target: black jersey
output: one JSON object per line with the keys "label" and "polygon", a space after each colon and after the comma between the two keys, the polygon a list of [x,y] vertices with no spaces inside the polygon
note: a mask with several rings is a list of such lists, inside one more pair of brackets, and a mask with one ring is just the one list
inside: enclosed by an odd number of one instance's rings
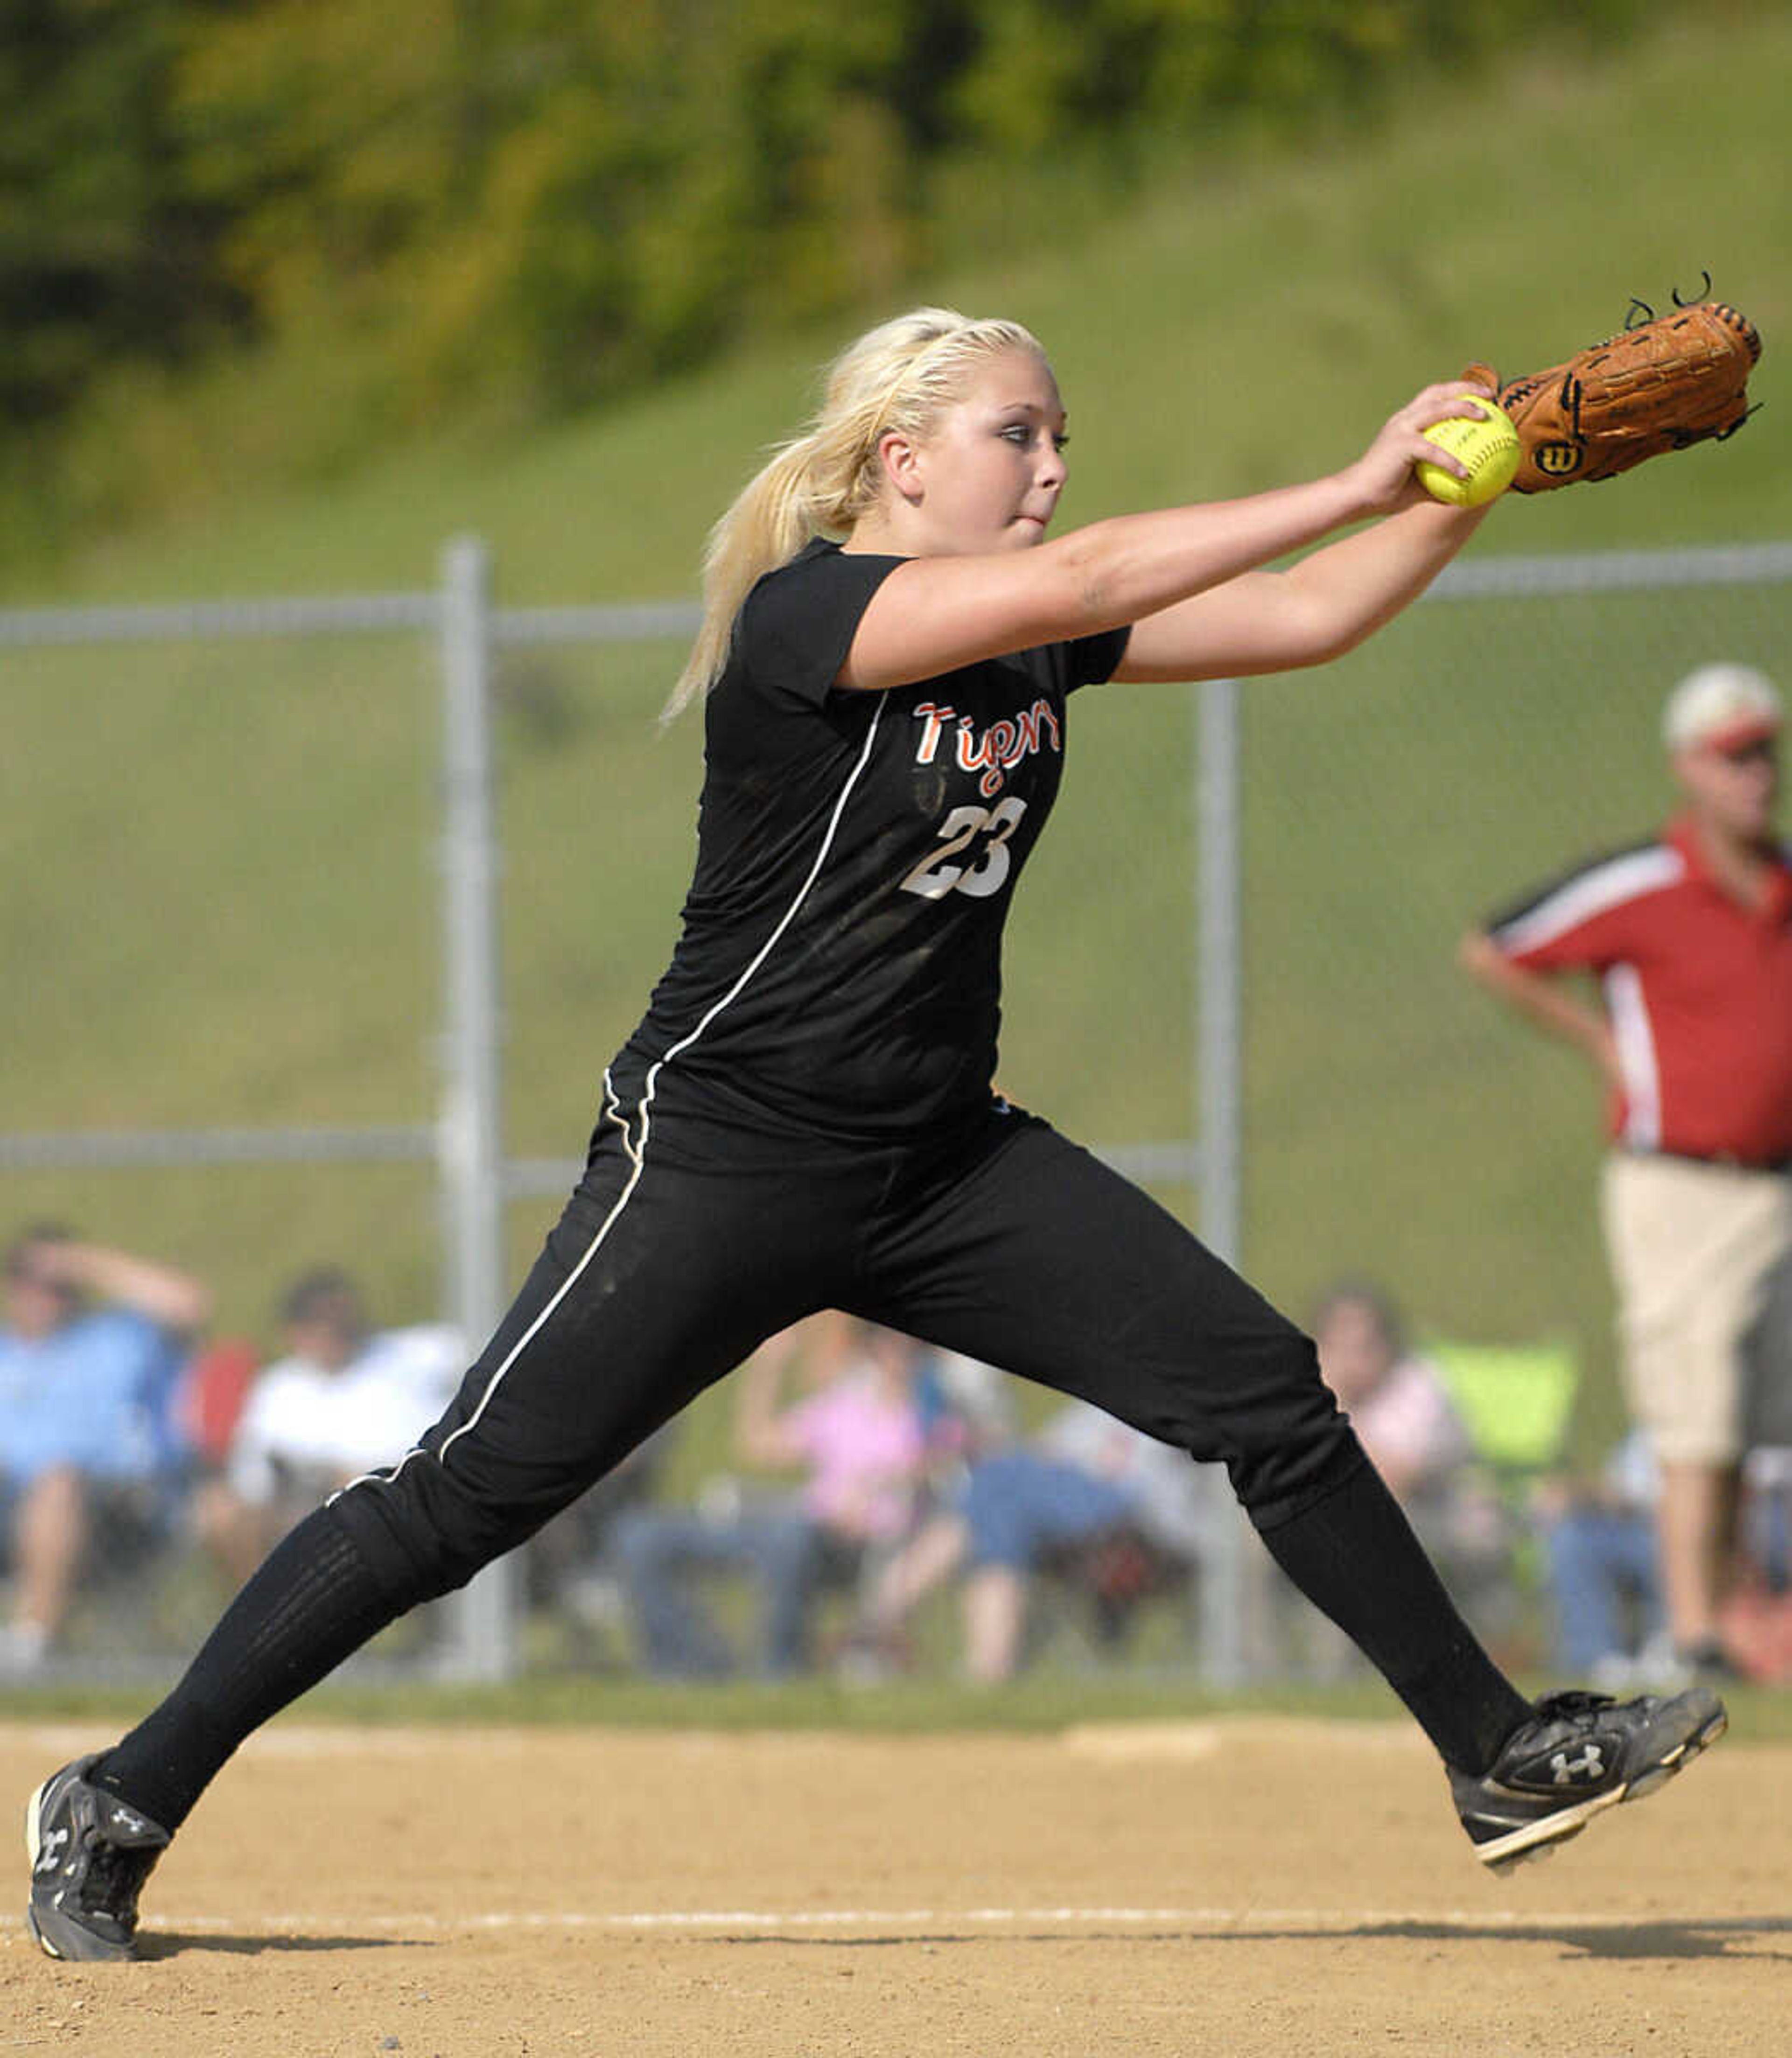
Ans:
{"label": "black jersey", "polygon": [[986,661],[919,684],[884,691],[837,690],[833,684],[868,600],[901,558],[851,554],[820,539],[756,584],[739,614],[728,664],[709,697],[697,864],[675,954],[641,1024],[610,1069],[610,1090],[625,1110],[650,1101],[668,1068],[728,1102],[745,1118],[771,1126],[881,1139],[964,1114],[987,1100],[997,1054],[1001,934],[1012,892],[1055,797],[1063,761],[1068,693],[1111,675],[1126,646],[1124,629]]}

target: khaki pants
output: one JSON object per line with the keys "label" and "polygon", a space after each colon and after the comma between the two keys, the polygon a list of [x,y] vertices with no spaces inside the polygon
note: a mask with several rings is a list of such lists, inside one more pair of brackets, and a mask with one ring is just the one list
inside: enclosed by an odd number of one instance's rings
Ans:
{"label": "khaki pants", "polygon": [[1714,1163],[1615,1152],[1606,1162],[1602,1214],[1617,1304],[1623,1378],[1633,1417],[1651,1434],[1656,1456],[1664,1462],[1720,1465],[1742,1456],[1746,1393],[1742,1340],[1763,1305],[1770,1273],[1792,1246],[1792,1177]]}

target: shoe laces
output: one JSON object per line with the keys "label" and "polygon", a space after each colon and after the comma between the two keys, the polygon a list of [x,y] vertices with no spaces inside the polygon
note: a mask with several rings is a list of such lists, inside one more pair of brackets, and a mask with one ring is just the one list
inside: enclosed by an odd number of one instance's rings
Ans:
{"label": "shoe laces", "polygon": [[135,1919],[137,1901],[143,1885],[161,1853],[160,1846],[123,1845],[113,1842],[97,1829],[89,1832],[84,1841],[87,1861],[78,1895],[81,1905],[89,1913],[106,1913],[128,1924]]}
{"label": "shoe laces", "polygon": [[1535,1703],[1536,1718],[1541,1721],[1579,1718],[1595,1714],[1600,1710],[1615,1705],[1614,1695],[1582,1690],[1571,1689],[1546,1694]]}

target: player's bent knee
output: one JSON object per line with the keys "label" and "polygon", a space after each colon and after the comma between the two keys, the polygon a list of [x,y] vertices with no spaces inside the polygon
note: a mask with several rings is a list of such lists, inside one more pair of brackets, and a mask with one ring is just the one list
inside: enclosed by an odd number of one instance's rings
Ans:
{"label": "player's bent knee", "polygon": [[1320,1375],[1316,1352],[1302,1337],[1280,1353],[1273,1380],[1265,1380],[1257,1403],[1242,1410],[1231,1424],[1227,1466],[1235,1494],[1256,1527],[1266,1531],[1291,1519],[1337,1489],[1366,1460],[1349,1423]]}
{"label": "player's bent knee", "polygon": [[460,1589],[491,1561],[525,1540],[536,1524],[523,1525],[496,1513],[468,1520],[467,1510],[449,1508],[440,1496],[423,1492],[402,1478],[361,1481],[336,1497],[332,1510],[356,1540],[391,1603],[407,1610]]}

